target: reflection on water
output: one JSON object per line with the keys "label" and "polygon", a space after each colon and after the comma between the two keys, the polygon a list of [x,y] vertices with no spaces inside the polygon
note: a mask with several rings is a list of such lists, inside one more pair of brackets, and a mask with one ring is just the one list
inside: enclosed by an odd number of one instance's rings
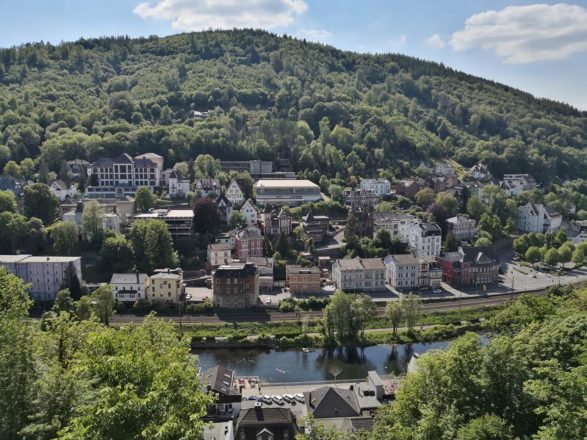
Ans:
{"label": "reflection on water", "polygon": [[[330,372],[333,365],[341,365],[342,371],[336,379],[364,379],[370,370],[375,370],[382,374],[399,374],[405,372],[410,359],[413,353],[421,354],[432,349],[445,349],[450,341],[440,341],[442,342],[393,345],[379,345],[367,347],[343,347],[331,349],[320,349],[309,353],[305,353],[299,350],[270,350],[248,348],[244,349],[211,349],[194,351],[198,356],[202,369],[206,369],[216,365],[222,365],[228,368],[236,370],[237,375],[246,376],[258,376],[263,380],[269,382],[311,381],[328,380],[333,378]],[[486,343],[486,337],[481,337],[482,342]]]}

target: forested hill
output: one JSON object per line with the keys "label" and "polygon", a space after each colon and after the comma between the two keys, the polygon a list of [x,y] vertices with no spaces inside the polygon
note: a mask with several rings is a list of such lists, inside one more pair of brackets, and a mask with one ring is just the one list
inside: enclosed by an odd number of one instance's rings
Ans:
{"label": "forested hill", "polygon": [[[168,167],[207,152],[218,158],[289,158],[295,169],[317,180],[321,174],[340,177],[376,175],[401,176],[422,160],[451,157],[467,167],[482,159],[498,176],[506,172],[530,172],[540,179],[587,178],[587,114],[560,103],[536,99],[524,92],[455,71],[441,65],[399,55],[363,55],[260,31],[236,30],[184,34],[163,38],[100,38],[56,45],[34,44],[0,50],[0,166],[11,160],[44,157],[51,170],[58,171],[63,159],[86,158],[152,151],[166,156]],[[193,116],[193,110],[213,112],[203,121]]]}

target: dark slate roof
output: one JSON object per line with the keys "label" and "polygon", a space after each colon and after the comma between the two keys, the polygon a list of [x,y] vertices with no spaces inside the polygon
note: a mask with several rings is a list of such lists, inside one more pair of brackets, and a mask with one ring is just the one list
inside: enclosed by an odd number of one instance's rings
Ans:
{"label": "dark slate roof", "polygon": [[123,163],[132,164],[134,161],[132,157],[126,153],[122,153],[117,157],[113,159],[113,162],[116,163]]}
{"label": "dark slate roof", "polygon": [[372,429],[374,420],[370,417],[364,417],[360,418],[351,418],[350,421],[353,431],[369,431]]}
{"label": "dark slate roof", "polygon": [[156,168],[157,164],[151,160],[149,159],[135,159],[134,162],[135,166],[139,168]]}
{"label": "dark slate roof", "polygon": [[251,426],[259,426],[284,425],[292,424],[293,420],[292,414],[290,409],[285,407],[272,407],[254,406],[256,407],[241,410],[238,421],[238,427]]}
{"label": "dark slate roof", "polygon": [[226,197],[224,193],[221,193],[216,199],[215,201],[217,205],[219,205],[221,201],[222,203],[223,201],[226,206],[232,206],[232,204]]}
{"label": "dark slate roof", "polygon": [[310,412],[317,418],[350,417],[355,417],[360,415],[360,409],[353,392],[354,391],[331,387],[324,387],[305,394],[306,403]]}
{"label": "dark slate roof", "polygon": [[230,369],[226,368],[222,366],[215,366],[205,371],[203,374],[204,379],[207,383],[211,390],[226,395],[230,395],[234,389],[232,388],[232,384],[234,376],[234,371]]}

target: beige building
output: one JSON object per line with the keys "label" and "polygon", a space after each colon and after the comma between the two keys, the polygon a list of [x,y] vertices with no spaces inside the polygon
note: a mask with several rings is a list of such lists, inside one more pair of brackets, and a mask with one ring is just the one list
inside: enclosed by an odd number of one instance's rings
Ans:
{"label": "beige building", "polygon": [[113,296],[116,301],[121,302],[133,303],[138,300],[146,298],[146,294],[150,280],[146,273],[114,273],[111,278],[110,285],[112,289]]}
{"label": "beige building", "polygon": [[231,245],[227,243],[212,243],[208,245],[207,252],[208,262],[211,268],[215,268],[221,265],[229,264],[232,262],[231,249]]}
{"label": "beige building", "polygon": [[386,266],[381,258],[357,258],[351,259],[344,259],[336,260],[332,267],[332,278],[337,288],[347,292],[378,291],[385,291],[385,284]]}
{"label": "beige building", "polygon": [[174,269],[157,269],[155,274],[149,277],[149,284],[147,288],[147,299],[154,301],[164,301],[178,303],[185,292],[185,285],[183,282],[183,271],[178,268]]}

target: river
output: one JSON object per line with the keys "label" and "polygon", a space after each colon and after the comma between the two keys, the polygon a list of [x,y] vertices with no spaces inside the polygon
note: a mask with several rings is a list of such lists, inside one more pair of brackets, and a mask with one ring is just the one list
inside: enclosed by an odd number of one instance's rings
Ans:
{"label": "river", "polygon": [[[333,365],[341,365],[342,371],[336,379],[365,379],[369,370],[375,370],[382,374],[400,374],[405,372],[410,359],[413,353],[421,354],[432,349],[445,349],[451,341],[438,341],[440,342],[391,345],[378,345],[360,348],[353,348],[345,347],[334,349],[320,349],[307,353],[300,350],[292,349],[283,350],[250,348],[234,349],[198,349],[193,352],[198,355],[201,368],[205,370],[216,365],[221,365],[234,370],[238,376],[258,376],[263,382],[296,382],[329,380],[333,378],[329,371]],[[482,343],[486,343],[487,337],[481,336]]]}

